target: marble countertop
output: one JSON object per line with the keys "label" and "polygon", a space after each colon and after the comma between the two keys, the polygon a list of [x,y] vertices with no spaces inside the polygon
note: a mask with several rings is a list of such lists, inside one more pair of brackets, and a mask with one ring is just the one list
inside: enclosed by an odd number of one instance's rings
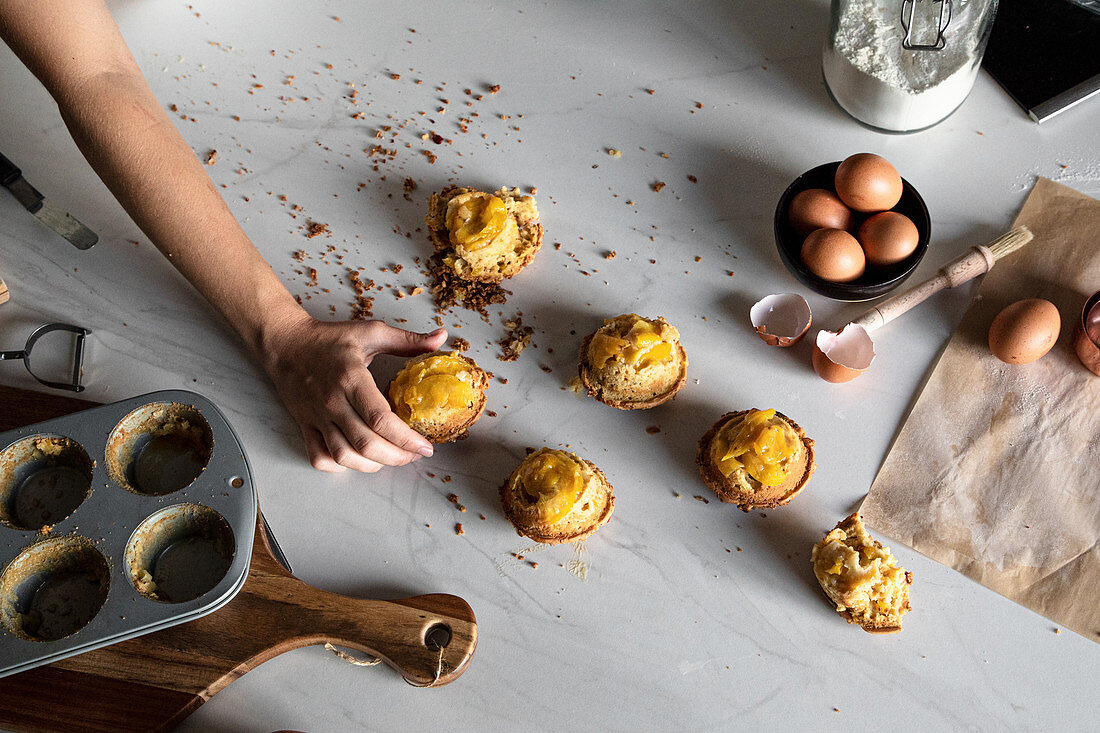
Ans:
{"label": "marble countertop", "polygon": [[[96,249],[78,253],[0,195],[0,271],[13,296],[0,310],[0,346],[15,349],[39,322],[71,319],[95,331],[86,375],[91,399],[114,400],[161,388],[194,388],[220,405],[248,446],[264,512],[300,578],[327,591],[381,598],[447,591],[466,598],[478,616],[481,643],[466,674],[445,689],[413,689],[387,668],[353,668],[317,646],[290,652],[251,671],[190,716],[181,731],[470,729],[474,730],[817,729],[1090,729],[1100,714],[1100,648],[899,544],[887,542],[916,579],[903,634],[876,638],[842,622],[822,596],[809,567],[810,546],[864,497],[911,402],[969,300],[970,290],[943,294],[876,336],[879,357],[863,379],[828,386],[809,368],[809,341],[787,351],[766,347],[747,326],[747,307],[768,292],[805,293],[819,325],[841,324],[861,309],[807,293],[780,265],[771,234],[772,207],[787,183],[806,169],[864,150],[883,154],[921,191],[933,215],[933,245],[914,278],[1006,229],[1038,175],[1100,195],[1100,104],[1094,100],[1038,127],[983,72],[963,108],[937,127],[905,137],[879,134],[855,124],[829,100],[819,71],[828,4],[804,0],[756,3],[269,2],[258,15],[253,4],[151,0],[112,3],[118,22],[154,90],[198,155],[218,150],[210,174],[264,256],[317,318],[348,318],[353,297],[346,269],[362,267],[378,283],[374,316],[429,331],[435,315],[428,293],[396,297],[427,281],[413,261],[430,253],[422,225],[428,194],[451,182],[536,188],[548,245],[508,287],[514,294],[487,319],[458,309],[443,316],[444,326],[472,343],[471,355],[501,378],[489,390],[489,410],[466,442],[441,447],[432,459],[373,475],[319,473],[310,469],[293,423],[232,332],[142,236],[79,155],[47,94],[6,48],[0,48],[0,148],[22,167],[27,179],[101,235]],[[807,490],[786,508],[748,515],[711,499],[693,465],[695,441],[723,411],[754,406],[777,408],[794,417],[817,442],[818,470]],[[630,311],[663,316],[678,327],[691,362],[687,388],[669,405],[636,413],[618,412],[566,390],[580,338],[610,316]],[[496,489],[530,446],[565,445],[601,466],[616,489],[616,514],[584,547],[532,548],[501,515]],[[521,312],[534,344],[513,364],[497,361],[503,321]],[[34,387],[17,365],[6,365],[0,382]],[[590,570],[584,582],[564,567],[580,551]],[[400,361],[380,359],[377,379],[389,380]],[[306,220],[327,224],[330,234],[307,239]],[[469,510],[461,514],[446,497],[453,492]]]}

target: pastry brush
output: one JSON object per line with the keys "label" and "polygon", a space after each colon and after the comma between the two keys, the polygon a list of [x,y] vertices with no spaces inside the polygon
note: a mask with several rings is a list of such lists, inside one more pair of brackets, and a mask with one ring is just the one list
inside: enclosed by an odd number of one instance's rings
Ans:
{"label": "pastry brush", "polygon": [[977,245],[958,258],[940,268],[936,275],[922,283],[871,308],[851,322],[870,332],[893,320],[926,300],[943,289],[953,288],[989,271],[997,261],[1021,248],[1033,239],[1033,233],[1025,226],[1019,226],[1004,234],[986,245]]}

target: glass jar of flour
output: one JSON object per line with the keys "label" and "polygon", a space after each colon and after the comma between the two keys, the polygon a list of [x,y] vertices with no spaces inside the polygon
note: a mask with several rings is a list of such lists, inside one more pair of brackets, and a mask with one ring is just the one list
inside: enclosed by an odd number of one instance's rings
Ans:
{"label": "glass jar of flour", "polygon": [[998,0],[832,0],[830,26],[823,54],[823,71],[827,88],[838,105],[860,122],[889,132],[910,132],[930,127],[950,115],[964,101],[973,86],[989,36]]}

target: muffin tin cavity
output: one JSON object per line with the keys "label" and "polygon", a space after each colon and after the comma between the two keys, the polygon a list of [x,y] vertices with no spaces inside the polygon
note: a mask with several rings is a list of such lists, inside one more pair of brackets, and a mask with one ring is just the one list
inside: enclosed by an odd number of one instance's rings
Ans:
{"label": "muffin tin cavity", "polygon": [[149,496],[161,496],[173,493],[189,486],[199,477],[208,464],[214,448],[211,426],[196,407],[179,403],[153,403],[141,406],[124,417],[111,432],[106,448],[106,467],[110,478],[128,491]]}
{"label": "muffin tin cavity", "polygon": [[80,444],[66,437],[56,435],[40,434],[24,438],[10,445],[0,453],[0,523],[11,528],[21,530],[38,530],[63,520],[75,511],[91,493],[93,469],[93,462]]}
{"label": "muffin tin cavity", "polygon": [[11,562],[0,577],[0,621],[6,629],[21,639],[39,642],[55,641],[72,635],[87,625],[97,615],[107,598],[110,585],[110,568],[105,558],[88,539],[78,536],[68,536],[44,540],[26,549]]}
{"label": "muffin tin cavity", "polygon": [[216,511],[200,504],[190,503],[167,507],[148,517],[135,531],[126,547],[125,560],[131,582],[139,593],[149,599],[169,603],[180,603],[197,598],[213,589],[227,573],[235,553],[235,542],[232,529],[223,516]]}

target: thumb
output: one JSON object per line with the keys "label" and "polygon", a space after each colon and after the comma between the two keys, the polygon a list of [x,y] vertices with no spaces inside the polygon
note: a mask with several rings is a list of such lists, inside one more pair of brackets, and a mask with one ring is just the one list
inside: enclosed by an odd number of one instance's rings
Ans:
{"label": "thumb", "polygon": [[446,329],[440,328],[426,334],[418,333],[393,327],[380,321],[368,323],[367,342],[367,350],[372,353],[385,353],[400,356],[414,356],[419,354],[437,350],[446,342],[448,335]]}

